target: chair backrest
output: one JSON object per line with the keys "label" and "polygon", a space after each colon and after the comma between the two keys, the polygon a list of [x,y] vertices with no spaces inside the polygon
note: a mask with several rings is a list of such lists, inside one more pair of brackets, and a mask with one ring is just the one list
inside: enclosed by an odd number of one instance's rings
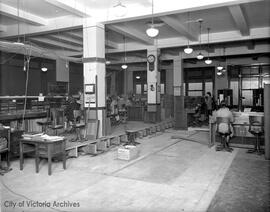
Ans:
{"label": "chair backrest", "polygon": [[55,125],[63,125],[64,123],[64,112],[63,110],[55,109],[51,109],[51,116],[52,124]]}
{"label": "chair backrest", "polygon": [[229,134],[231,133],[230,124],[230,118],[228,117],[217,117],[217,132],[223,134]]}
{"label": "chair backrest", "polygon": [[264,117],[262,116],[249,116],[249,121],[250,125],[261,126],[265,125],[264,124]]}
{"label": "chair backrest", "polygon": [[262,116],[249,116],[249,132],[253,134],[259,134],[264,132],[264,117]]}
{"label": "chair backrest", "polygon": [[83,114],[81,110],[74,110],[73,113],[74,117],[74,121],[77,122],[79,122],[82,117]]}
{"label": "chair backrest", "polygon": [[230,124],[230,118],[226,117],[217,117],[217,124],[224,123]]}

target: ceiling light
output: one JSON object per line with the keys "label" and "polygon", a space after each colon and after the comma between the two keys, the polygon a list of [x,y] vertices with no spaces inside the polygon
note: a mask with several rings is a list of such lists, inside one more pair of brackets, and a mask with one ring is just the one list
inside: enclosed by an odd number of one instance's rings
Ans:
{"label": "ceiling light", "polygon": [[146,32],[148,36],[154,38],[152,37],[156,37],[159,33],[159,30],[156,28],[154,28],[153,24],[151,27],[146,30]]}
{"label": "ceiling light", "polygon": [[207,28],[208,32],[208,51],[207,51],[208,53],[208,57],[205,61],[206,64],[208,65],[212,64],[212,60],[210,59],[209,58],[209,36],[210,28]]}
{"label": "ceiling light", "polygon": [[219,70],[217,73],[218,76],[221,76],[222,74],[221,70],[220,72]]}
{"label": "ceiling light", "polygon": [[107,65],[111,64],[111,61],[107,60],[105,62],[106,66]]}
{"label": "ceiling light", "polygon": [[44,73],[45,72],[48,70],[46,67],[42,67],[41,69]]}
{"label": "ceiling light", "polygon": [[206,65],[207,63],[209,66],[212,62],[212,60],[208,58],[205,60]]}
{"label": "ceiling light", "polygon": [[[200,50],[201,48],[201,33],[202,23],[203,19],[200,19],[198,20],[199,24],[199,31],[200,35],[199,33],[199,38]],[[202,53],[200,51],[198,55],[197,54],[197,59],[200,60],[202,60],[204,57]]]}
{"label": "ceiling light", "polygon": [[[188,42],[187,46],[184,50],[185,53],[187,54],[191,54],[193,51],[192,47],[191,49],[189,45],[189,39]],[[188,14],[188,34],[189,32],[189,28],[190,26],[189,24],[190,20],[189,22],[190,17],[189,16],[189,11]]]}
{"label": "ceiling light", "polygon": [[129,67],[125,64],[124,64],[120,67],[125,70],[126,69]]}
{"label": "ceiling light", "polygon": [[219,64],[217,67],[217,70],[221,71],[223,68],[224,67]]}
{"label": "ceiling light", "polygon": [[205,57],[201,54],[201,51],[197,56],[198,61],[199,60],[201,60]]}
{"label": "ceiling light", "polygon": [[113,8],[115,16],[120,17],[122,17],[126,15],[127,11],[127,10],[126,6],[121,3],[121,1],[120,1],[114,6],[113,7]]}
{"label": "ceiling light", "polygon": [[140,76],[136,76],[136,79],[140,79]]}
{"label": "ceiling light", "polygon": [[125,70],[125,69],[129,68],[128,67],[126,63],[126,40],[125,36],[123,37],[124,43],[124,62],[122,66],[120,67]]}
{"label": "ceiling light", "polygon": [[152,22],[150,28],[147,29],[146,32],[147,35],[152,38],[156,37],[159,33],[159,30],[158,29],[154,27],[154,16],[153,18],[154,11],[154,7],[153,0],[152,1]]}
{"label": "ceiling light", "polygon": [[193,51],[193,49],[188,46],[188,47],[184,49],[184,52],[187,54],[191,54]]}

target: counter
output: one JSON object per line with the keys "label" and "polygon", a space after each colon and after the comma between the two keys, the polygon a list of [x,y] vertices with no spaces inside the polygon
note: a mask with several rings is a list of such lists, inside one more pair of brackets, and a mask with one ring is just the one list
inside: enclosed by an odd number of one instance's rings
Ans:
{"label": "counter", "polygon": [[[250,133],[248,132],[249,126],[249,116],[264,116],[264,113],[260,112],[233,112],[234,120],[234,121],[232,124],[234,132],[234,136],[237,137],[241,137],[242,139],[242,143],[245,144],[246,144],[243,138],[250,137],[255,137]],[[209,123],[210,135],[210,143],[213,145],[215,143],[216,139],[216,123],[213,123],[211,119]]]}

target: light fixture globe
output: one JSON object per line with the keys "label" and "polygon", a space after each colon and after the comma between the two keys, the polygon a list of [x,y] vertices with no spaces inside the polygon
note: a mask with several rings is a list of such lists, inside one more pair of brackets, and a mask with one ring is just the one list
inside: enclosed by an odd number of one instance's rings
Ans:
{"label": "light fixture globe", "polygon": [[41,69],[44,73],[45,72],[48,70],[46,67],[42,67]]}
{"label": "light fixture globe", "polygon": [[223,68],[223,66],[219,65],[217,66],[217,70],[221,71]]}
{"label": "light fixture globe", "polygon": [[205,57],[201,54],[201,51],[197,56],[198,61],[199,60],[201,60]]}
{"label": "light fixture globe", "polygon": [[157,36],[159,34],[159,30],[152,25],[151,27],[146,30],[146,34],[150,37],[152,37],[152,38]]}
{"label": "light fixture globe", "polygon": [[129,67],[125,64],[124,64],[120,67],[125,70],[126,69]]}
{"label": "light fixture globe", "polygon": [[212,60],[208,58],[208,59],[205,60],[205,62],[208,66],[209,65],[212,63]]}
{"label": "light fixture globe", "polygon": [[217,73],[218,76],[221,76],[222,74],[221,70],[220,72],[219,70]]}
{"label": "light fixture globe", "polygon": [[120,1],[114,6],[113,7],[114,13],[116,17],[122,17],[126,15],[127,11],[127,9],[125,5],[123,5]]}
{"label": "light fixture globe", "polygon": [[111,61],[107,60],[105,62],[106,66],[107,65],[111,64]]}
{"label": "light fixture globe", "polygon": [[193,49],[188,46],[188,47],[184,49],[184,52],[187,54],[191,54],[193,51]]}
{"label": "light fixture globe", "polygon": [[140,76],[136,76],[136,79],[140,79]]}

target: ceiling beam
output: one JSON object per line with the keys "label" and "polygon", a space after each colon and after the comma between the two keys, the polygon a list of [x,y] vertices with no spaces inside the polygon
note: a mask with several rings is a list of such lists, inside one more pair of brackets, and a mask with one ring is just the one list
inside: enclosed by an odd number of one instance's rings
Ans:
{"label": "ceiling beam", "polygon": [[186,25],[181,23],[175,18],[167,16],[163,16],[165,17],[160,17],[161,20],[169,26],[180,34],[180,35],[184,36],[188,39],[192,41],[197,41],[198,39],[198,33],[191,29],[192,28],[188,29],[188,27]]}
{"label": "ceiling beam", "polygon": [[47,20],[43,18],[38,16],[31,13],[26,12],[17,8],[12,7],[8,5],[1,3],[0,4],[0,14],[1,14],[8,17],[13,18],[17,20],[25,22],[36,25],[47,25],[48,23],[48,21]]}
{"label": "ceiling beam", "polygon": [[228,7],[231,14],[233,18],[237,28],[238,28],[242,36],[248,36],[250,35],[250,31],[249,26],[244,15],[242,10],[240,6],[241,5],[233,5]]}
{"label": "ceiling beam", "polygon": [[122,25],[108,25],[107,28],[120,34],[133,39],[140,42],[144,43],[148,45],[152,45],[154,44],[154,40],[150,38],[146,35],[146,33],[140,31],[134,28],[131,28],[125,25],[121,24]]}
{"label": "ceiling beam", "polygon": [[0,24],[0,32],[6,32],[7,30],[7,26],[5,25]]}
{"label": "ceiling beam", "polygon": [[35,42],[35,41],[41,43],[48,45],[55,46],[53,47],[58,47],[61,51],[61,49],[65,50],[67,49],[75,51],[80,51],[81,53],[82,49],[83,48],[72,46],[74,45],[67,44],[62,42],[54,41],[56,40],[51,40],[47,38],[41,37],[33,37],[28,39],[31,40]]}
{"label": "ceiling beam", "polygon": [[78,46],[83,46],[83,42],[73,38],[62,35],[64,34],[60,34],[58,35],[50,35],[46,36],[47,38],[61,42],[62,42],[75,45]]}
{"label": "ceiling beam", "polygon": [[44,0],[47,2],[53,5],[69,12],[77,16],[82,17],[90,17],[90,15],[85,11],[89,11],[89,9],[77,2],[72,1],[68,0]]}
{"label": "ceiling beam", "polygon": [[108,40],[106,41],[105,42],[106,47],[114,49],[118,49],[118,44],[115,42]]}
{"label": "ceiling beam", "polygon": [[83,40],[83,34],[82,33],[70,32],[64,32],[65,35],[69,36],[78,40],[84,41]]}

